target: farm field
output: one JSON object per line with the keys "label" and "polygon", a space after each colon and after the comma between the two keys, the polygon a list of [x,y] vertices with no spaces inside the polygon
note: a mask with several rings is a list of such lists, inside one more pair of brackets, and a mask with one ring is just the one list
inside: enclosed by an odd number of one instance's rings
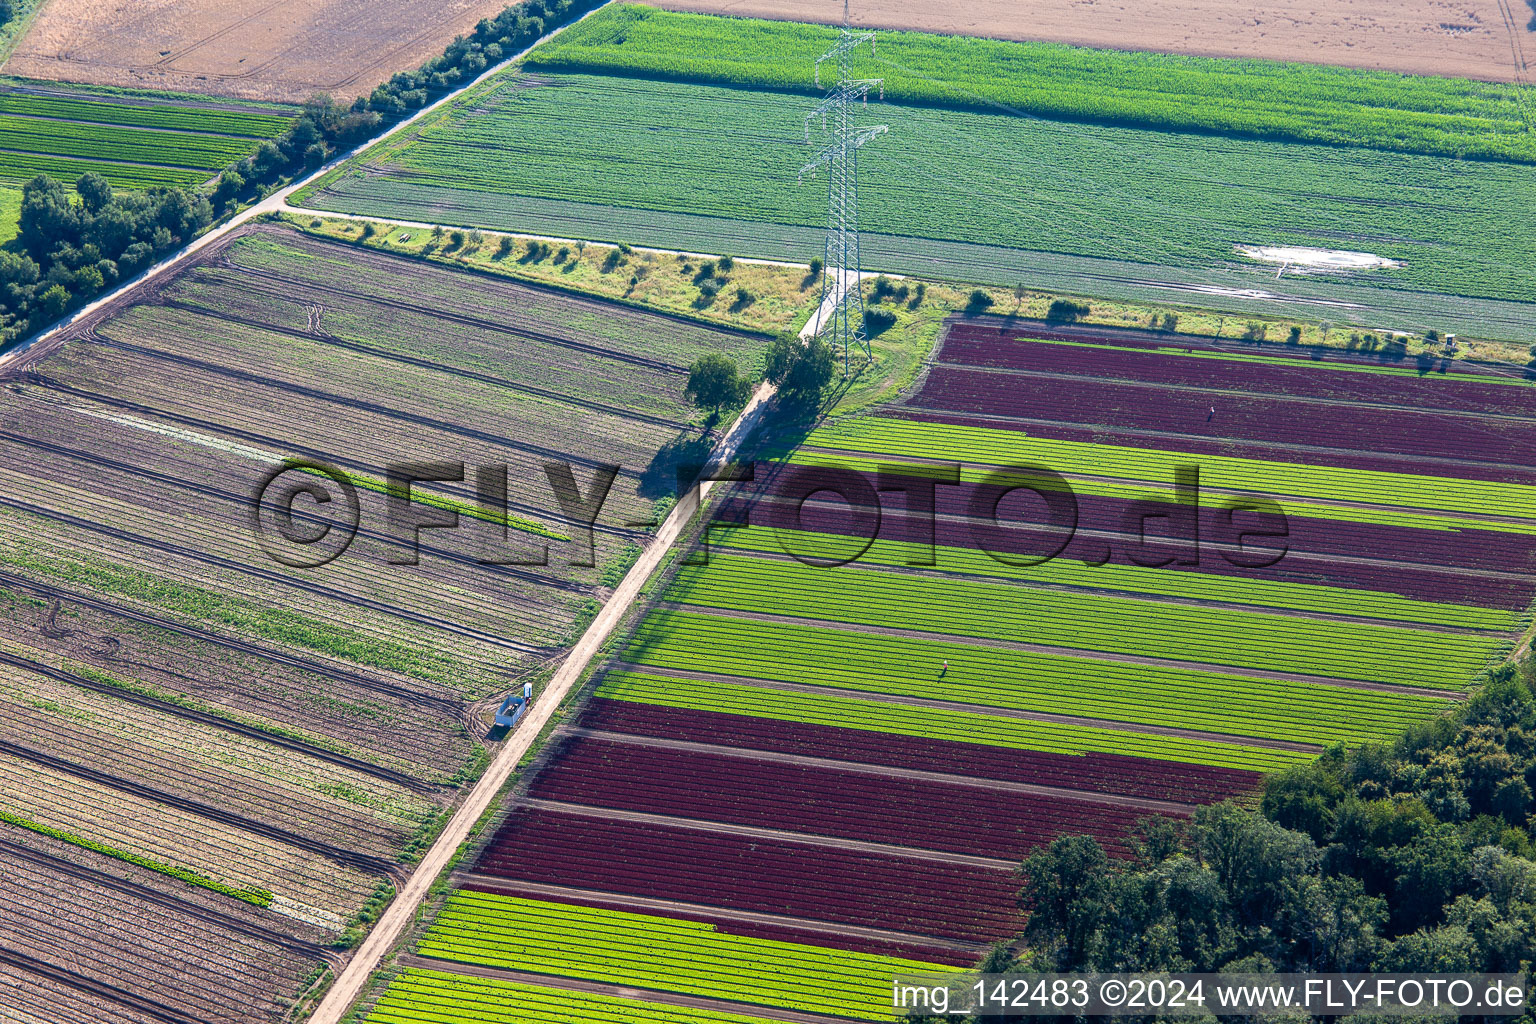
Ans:
{"label": "farm field", "polygon": [[[1463,76],[1493,81],[1513,81],[1522,70],[1511,57],[1510,23],[1521,41],[1529,45],[1527,18],[1516,4],[1506,8],[1494,0],[1476,0],[1450,7],[1428,0],[1366,0],[1339,10],[1300,0],[1258,6],[1238,0],[1138,3],[1119,0],[1098,0],[1089,18],[1070,0],[1038,0],[1024,7],[1001,0],[983,0],[960,7],[937,7],[912,0],[882,0],[852,10],[852,24],[857,28],[909,29],[942,34],[970,35],[1215,57],[1283,59],[1421,75]],[[681,11],[794,21],[837,21],[837,12],[800,0],[661,0],[657,5]]]}
{"label": "farm field", "polygon": [[344,102],[440,53],[454,37],[471,31],[479,20],[499,14],[506,5],[502,0],[453,0],[447,4],[414,0],[382,6],[362,0],[309,0],[297,5],[259,7],[208,0],[179,0],[175,3],[143,5],[110,0],[56,0],[43,5],[4,66],[7,74],[88,84],[172,90],[252,100],[301,103],[317,92],[327,92]]}
{"label": "farm field", "polygon": [[[89,903],[60,908],[52,929],[103,950],[122,949],[114,983],[89,981],[43,937],[23,966],[47,1019],[201,1020],[196,985],[220,986],[214,1004],[248,1002],[238,1018],[280,1018],[292,998],[354,943],[435,836],[462,787],[477,778],[500,736],[487,736],[488,717],[506,691],[550,672],[640,550],[677,486],[677,468],[712,443],[683,394],[688,364],[705,351],[723,351],[752,368],[767,338],[260,225],[210,249],[173,277],[105,308],[6,369],[0,419],[0,863],[21,857],[4,843],[64,848],[98,873],[130,873],[158,907],[196,916],[183,902],[231,904],[228,940],[215,935],[176,986],[135,974],[122,913],[95,920]],[[347,487],[357,500],[356,542],[319,567],[286,540],[346,529]],[[416,484],[407,499],[390,466],[464,462],[462,480]],[[296,500],[286,534],[268,479],[327,498]],[[415,565],[405,522],[455,516],[461,529],[422,529]],[[614,465],[611,490],[593,486]]]}
{"label": "farm field", "polygon": [[[1536,157],[1517,84],[1367,72],[1356,69],[1258,60],[1242,61],[1176,57],[1166,54],[894,32],[879,34],[876,52],[855,54],[854,75],[880,79],[881,99],[889,102],[1036,115],[1058,119],[1191,130],[1455,156],[1529,161]],[[525,68],[671,80],[822,95],[813,70],[816,60],[837,42],[838,30],[825,26],[681,14],[636,4],[611,6],[541,45],[524,60]]]}
{"label": "farm field", "polygon": [[[1521,165],[1113,124],[1068,123],[981,109],[901,103],[892,96],[861,115],[891,130],[860,154],[865,260],[873,269],[1011,286],[1018,282],[1110,298],[1192,302],[1234,312],[1264,310],[1421,332],[1430,329],[1529,342],[1533,225],[1523,225]],[[558,61],[558,71],[509,72],[455,103],[410,136],[378,146],[309,189],[299,201],[320,209],[507,229],[803,261],[818,248],[825,189],[796,177],[807,156],[800,102],[788,93],[608,75],[613,47],[561,50],[559,37],[529,59]],[[1276,274],[1236,253],[1236,245],[1306,245],[1369,252],[1404,265],[1365,274]],[[780,34],[799,47],[803,31],[792,25],[753,34],[759,63],[684,65],[716,79],[779,74]],[[1414,127],[1365,104],[1358,116],[1391,136]],[[634,61],[640,73],[665,36],[659,31]],[[687,129],[701,115],[729,127],[709,134]],[[1322,90],[1316,101],[1331,112],[1344,101]]]}
{"label": "farm field", "polygon": [[[591,998],[673,1003],[724,1016],[795,1010],[866,1020],[893,1019],[880,992],[898,972],[977,963],[991,943],[1018,933],[1016,863],[1060,834],[1091,834],[1112,857],[1127,858],[1146,817],[1182,818],[1219,799],[1252,800],[1263,773],[1316,758],[1329,745],[1385,740],[1448,709],[1529,623],[1536,549],[1530,473],[1509,455],[1536,426],[1536,386],[1468,363],[1413,373],[1387,357],[1234,344],[1173,344],[1151,331],[1056,327],[1016,318],[952,317],[919,383],[899,400],[762,448],[753,475],[718,506],[707,546],[677,567],[569,724],[556,731],[497,824],[453,878],[457,890],[371,1004],[368,1021],[459,1020],[499,993],[517,1020],[558,1011],[586,1021]],[[1077,522],[1059,557],[1043,560],[1044,502],[1008,502],[1001,492],[1022,478],[985,474],[1016,462],[1056,469],[1076,492]],[[811,977],[840,980],[834,998],[773,967],[788,958],[816,965]],[[1200,498],[1173,496],[1173,471],[1183,463],[1202,468]],[[1219,528],[1225,501],[1265,497],[1276,504],[1233,516]],[[1270,555],[1280,515],[1291,527],[1278,559]],[[1169,519],[1142,535],[1127,512]],[[1132,383],[1160,391],[1156,402],[1120,393]],[[934,496],[932,521],[913,514],[925,489]],[[937,462],[965,464],[936,487]],[[573,988],[564,998],[514,987]],[[1443,421],[1435,452],[1419,448]],[[1180,519],[1199,522],[1197,548]],[[1255,530],[1239,550],[1230,530]]]}
{"label": "farm field", "polygon": [[[214,177],[223,167],[253,152],[261,141],[278,136],[294,120],[295,110],[267,104],[205,103],[150,93],[76,90],[33,82],[0,82],[0,182],[21,184],[42,173],[70,184],[87,171],[102,174],[116,188],[197,185]],[[10,222],[0,215],[0,229]]]}

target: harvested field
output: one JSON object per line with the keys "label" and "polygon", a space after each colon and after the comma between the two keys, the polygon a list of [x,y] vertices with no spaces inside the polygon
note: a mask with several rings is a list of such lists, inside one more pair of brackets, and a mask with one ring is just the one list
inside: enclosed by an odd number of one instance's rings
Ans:
{"label": "harvested field", "polygon": [[117,861],[105,861],[73,846],[0,824],[0,908],[0,968],[6,984],[8,1019],[51,1022],[152,1021],[163,1024],[274,1018],[283,1011],[280,994],[296,991],[305,975],[326,955],[321,929],[189,887]]}
{"label": "harvested field", "polygon": [[[1260,5],[1240,0],[1138,3],[1131,0],[1098,0],[1089,10],[1069,0],[1032,0],[1027,4],[998,0],[981,0],[959,8],[921,3],[917,0],[879,0],[854,6],[851,15],[854,26],[1026,40],[1045,40],[1085,46],[1170,52],[1203,56],[1281,59],[1419,74],[1457,76],[1511,82],[1530,70],[1512,54],[1512,45],[1529,51],[1534,41],[1521,7],[1492,0],[1367,0],[1339,8],[1305,0]],[[841,17],[830,8],[796,0],[658,0],[655,5],[676,10],[782,20],[835,22]]]}
{"label": "harvested field", "polygon": [[301,102],[317,92],[328,92],[345,102],[442,51],[455,36],[470,32],[480,19],[496,15],[507,5],[501,0],[450,0],[446,4],[415,0],[383,6],[363,0],[305,0],[297,5],[246,0],[158,0],[148,3],[125,0],[52,0],[44,5],[4,66],[6,73],[33,78],[127,87],[163,89],[255,100]]}
{"label": "harvested field", "polygon": [[[218,1018],[274,1020],[327,953],[321,943],[347,948],[435,835],[458,788],[479,775],[488,753],[487,712],[504,691],[559,659],[650,536],[658,505],[677,489],[677,468],[713,444],[683,394],[688,365],[705,351],[725,351],[752,368],[766,338],[261,226],[242,233],[159,286],[127,296],[10,368],[0,398],[0,818],[8,831],[71,849],[100,872],[130,870],[275,922],[260,936],[298,958],[299,969],[250,945],[207,953],[264,995],[231,986],[220,998],[249,1007]],[[0,965],[29,973],[29,992],[49,1022],[97,1012],[100,1020],[205,1020],[196,1010],[82,982],[66,952],[25,958],[0,937]],[[288,527],[356,530],[355,544],[317,566],[269,543]],[[276,472],[322,489],[328,503],[302,500],[258,535],[258,494]],[[101,950],[120,947],[132,917],[97,921],[82,907],[60,909],[58,924]],[[460,478],[403,489],[390,466],[464,462]],[[417,559],[405,521],[462,519],[463,529],[422,529]],[[306,474],[286,463],[297,456],[326,467]],[[347,523],[347,489],[357,501],[357,524]]]}

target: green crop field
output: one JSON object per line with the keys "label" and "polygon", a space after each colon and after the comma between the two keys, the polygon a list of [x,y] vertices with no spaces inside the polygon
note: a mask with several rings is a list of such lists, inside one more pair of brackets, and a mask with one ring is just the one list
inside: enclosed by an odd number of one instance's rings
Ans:
{"label": "green crop field", "polygon": [[262,140],[278,136],[292,121],[296,113],[288,108],[259,104],[209,105],[150,93],[101,93],[0,85],[0,181],[21,183],[42,172],[69,183],[88,171],[102,174],[116,187],[188,186],[207,181],[226,165],[252,152]]}
{"label": "green crop field", "polygon": [[1047,723],[1021,718],[909,705],[879,700],[878,695],[865,699],[629,671],[607,673],[595,694],[600,697],[643,704],[854,729],[888,735],[921,737],[1013,749],[1073,754],[1108,753],[1185,763],[1268,771],[1309,760],[1313,755],[1291,750],[1053,722]]}
{"label": "green crop field", "polygon": [[[1273,61],[1219,59],[909,32],[881,32],[875,52],[859,51],[855,58],[855,77],[883,79],[886,101],[1028,113],[1044,117],[1226,133],[1451,156],[1536,161],[1536,137],[1515,85]],[[628,4],[607,8],[540,47],[526,62],[527,67],[704,82],[755,89],[819,92],[812,74],[813,62],[836,42],[837,30],[828,26],[706,16]]]}
{"label": "green crop field", "polygon": [[[794,455],[794,461],[810,464],[845,465],[834,452],[1001,467],[1020,464],[1038,465],[1067,476],[1084,475],[1171,485],[1178,467],[1189,464],[1189,457],[1182,453],[1030,437],[1017,431],[956,425],[927,424],[895,419],[859,418],[818,429],[805,442],[814,451]],[[1247,492],[1283,501],[1288,497],[1457,513],[1465,516],[1494,515],[1536,521],[1536,489],[1520,484],[1419,476],[1411,474],[1204,455],[1199,459],[1202,486]],[[965,478],[978,480],[986,471],[979,470]]]}
{"label": "green crop field", "polygon": [[400,973],[367,1019],[372,1024],[420,1024],[424,1019],[440,1024],[511,1024],[518,1021],[537,1021],[541,1024],[763,1024],[763,1019],[585,993],[413,968]]}
{"label": "green crop field", "polygon": [[1225,736],[1265,738],[1319,744],[1385,738],[1447,705],[1438,698],[1139,663],[999,647],[975,642],[910,637],[663,609],[642,623],[622,657],[628,662],[649,668],[701,672],[733,678],[826,687],[841,691],[941,699],[968,705],[1098,718],[1111,721],[1198,730]]}
{"label": "green crop field", "polygon": [[805,617],[871,627],[897,623],[902,630],[1224,666],[1234,668],[1460,690],[1504,641],[1496,635],[1433,633],[1392,626],[1213,608],[1162,601],[1041,589],[1013,584],[964,581],[947,575],[865,569],[851,565],[831,569],[788,561],[715,555],[707,568],[687,567],[678,576],[668,596],[677,603],[747,613]]}
{"label": "green crop field", "polygon": [[[912,543],[877,539],[856,559],[860,566],[908,566],[930,557],[938,570],[981,578],[1021,580],[1041,584],[1139,596],[1159,596],[1402,622],[1457,625],[1463,628],[1508,631],[1515,628],[1520,617],[1513,611],[1420,600],[1395,594],[1311,584],[1179,573],[1135,565],[1088,565],[1060,558],[1029,566],[1012,566],[975,549],[949,546],[930,547]],[[731,550],[790,553],[838,560],[839,547],[846,556],[849,539],[810,532],[750,527],[713,530],[711,546]]]}
{"label": "green crop field", "polygon": [[[1397,309],[1406,301],[1405,325],[1455,316],[1504,319],[1506,314],[1462,309],[1451,299],[1402,298],[1413,291],[1527,302],[1536,291],[1536,209],[1525,203],[1529,173],[1524,166],[1114,126],[1079,125],[993,113],[873,103],[862,120],[891,127],[860,155],[863,228],[905,241],[867,248],[874,267],[1013,283],[1040,254],[1097,261],[1077,268],[1084,294],[1106,287],[1212,286],[1338,295]],[[322,209],[522,230],[534,214],[543,231],[558,227],[582,235],[805,260],[825,216],[825,178],[798,182],[796,173],[811,153],[802,130],[807,103],[795,96],[692,84],[564,74],[536,79],[502,78],[431,121],[415,139],[371,149],[362,166],[339,169],[304,201]],[[1405,262],[1403,268],[1344,278],[1314,277],[1277,287],[1273,273],[1235,255],[1238,244],[1290,244],[1366,250]],[[977,254],[950,252],[955,244],[991,247],[986,266],[971,265]],[[627,210],[657,211],[667,216],[633,224]],[[563,222],[550,204],[571,204]]]}
{"label": "green crop field", "polygon": [[423,955],[447,960],[709,996],[729,992],[733,1000],[799,1010],[885,1020],[892,1019],[889,988],[893,975],[944,972],[940,965],[725,934],[703,923],[458,890],[417,949]]}

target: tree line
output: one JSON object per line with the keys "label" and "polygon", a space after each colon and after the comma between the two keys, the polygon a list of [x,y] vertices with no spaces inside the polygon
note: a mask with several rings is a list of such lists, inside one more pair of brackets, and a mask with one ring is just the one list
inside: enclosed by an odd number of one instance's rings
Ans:
{"label": "tree line", "polygon": [[183,245],[240,203],[265,195],[299,175],[320,168],[329,158],[383,132],[387,127],[537,40],[551,27],[595,7],[597,0],[526,0],[478,23],[472,34],[455,38],[441,55],[427,60],[417,70],[399,73],[347,107],[321,95],[308,101],[296,121],[276,139],[263,141],[254,153],[226,167],[212,187],[115,190],[98,174],[85,174],[70,187],[42,174],[24,185],[18,239],[0,254],[0,347],[28,336],[117,282],[130,278],[164,254]]}
{"label": "tree line", "polygon": [[1149,817],[1138,828],[1131,859],[1116,862],[1089,836],[1067,836],[1032,854],[1022,865],[1020,906],[1029,917],[1017,941],[998,945],[981,967],[988,972],[1526,972],[1536,960],[1536,681],[1529,663],[1498,668],[1472,699],[1454,711],[1404,732],[1394,743],[1328,749],[1318,761],[1270,776],[1256,809],[1229,802],[1199,809],[1189,822]]}

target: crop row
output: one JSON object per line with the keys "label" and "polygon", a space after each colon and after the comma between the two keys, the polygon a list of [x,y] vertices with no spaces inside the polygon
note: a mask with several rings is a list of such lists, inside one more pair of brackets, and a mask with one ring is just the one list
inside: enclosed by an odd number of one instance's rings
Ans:
{"label": "crop row", "polygon": [[366,1019],[371,1024],[520,1024],[536,1021],[542,1024],[764,1024],[761,1018],[534,985],[441,972],[409,968],[397,975]]}
{"label": "crop row", "polygon": [[[1122,731],[1114,732],[1063,723],[1053,728],[1027,719],[989,717],[902,705],[662,677],[611,670],[583,714],[582,724],[591,729],[665,740],[688,740],[700,736],[730,747],[942,773],[970,779],[992,779],[1077,790],[1089,798],[1101,793],[1199,804],[1252,792],[1262,778],[1257,770],[1192,760],[1204,754],[1215,762],[1222,745]],[[1041,735],[1037,747],[1002,744],[1014,723]],[[949,718],[977,718],[977,730],[962,739],[942,728]],[[1082,733],[1098,733],[1104,750],[1084,750],[1074,741]],[[913,728],[928,715],[941,722],[925,734]],[[1283,754],[1271,760],[1256,758],[1266,768],[1290,763]],[[883,710],[892,712],[889,728],[881,722]],[[1000,736],[987,728],[1001,725]],[[1240,759],[1227,747],[1230,761]]]}
{"label": "crop row", "polygon": [[31,153],[0,151],[0,181],[24,182],[39,174],[45,174],[72,183],[82,175],[91,172],[102,174],[113,186],[128,188],[183,187],[203,182],[210,176],[207,172],[182,168],[78,159]]}
{"label": "crop row", "polygon": [[[1069,760],[1068,775],[1081,788],[1178,800],[1201,800],[1208,791],[1228,795],[1254,786],[1257,772],[1274,770],[1309,759],[1310,755],[1282,749],[1004,716],[711,681],[615,671],[607,675],[597,693],[610,702],[593,726],[631,732],[635,717],[649,708],[664,721],[703,721],[709,726],[692,735],[673,726],[649,724],[641,730],[660,729],[660,735],[683,740],[705,734],[739,746],[775,749],[792,736],[815,736],[791,751],[901,766],[952,765],[979,776],[1031,781],[1037,754]],[[1180,773],[1171,778],[1165,766],[1178,761]],[[1190,779],[1209,779],[1206,789]]]}
{"label": "crop row", "polygon": [[[1188,530],[1176,534],[1156,519],[1143,529],[1140,516],[1150,511],[1164,515],[1189,514],[1167,494],[1144,491],[1141,498],[1078,492],[1075,529],[1063,548],[1062,524],[1051,519],[1039,499],[1020,500],[1021,511],[1004,506],[992,519],[985,508],[975,517],[970,505],[982,495],[979,482],[935,488],[936,518],[884,507],[877,522],[869,505],[852,506],[830,494],[811,501],[798,500],[812,486],[851,491],[848,471],[819,466],[775,479],[760,463],[764,500],[722,509],[721,522],[767,526],[780,547],[822,562],[858,561],[871,533],[884,542],[927,544],[929,536],[944,552],[978,548],[1010,561],[1037,561],[1054,553],[1045,572],[1066,571],[1061,564],[1112,562],[1111,572],[1172,560],[1155,579],[1183,575],[1188,581],[1166,584],[1180,593],[1208,583],[1230,601],[1234,580],[1336,589],[1346,607],[1349,593],[1410,600],[1420,609],[1397,617],[1416,622],[1429,605],[1518,611],[1527,607],[1536,588],[1530,572],[1536,565],[1536,533],[1437,527],[1354,522],[1303,515],[1288,501],[1279,513],[1246,512],[1229,518],[1215,502],[1201,503],[1197,546]],[[1483,612],[1457,613],[1440,623],[1476,628],[1507,621]],[[858,466],[855,474],[873,489],[877,466]],[[925,488],[930,483],[915,475],[893,479],[904,486]],[[1260,534],[1240,543],[1241,530]],[[1284,597],[1303,604],[1294,588]],[[1358,614],[1320,607],[1311,610]]]}
{"label": "crop row", "polygon": [[939,355],[940,361],[981,367],[1091,376],[1096,378],[1226,390],[1243,395],[1265,394],[1328,401],[1344,400],[1421,409],[1437,409],[1462,416],[1482,413],[1536,416],[1536,386],[1518,377],[1501,377],[1485,373],[1423,373],[1411,366],[1354,363],[1336,355],[1320,358],[1276,346],[1269,354],[1192,349],[1183,352],[1171,339],[1148,340],[1143,348],[1123,338],[1068,335],[1040,337],[1054,332],[959,323],[946,332]]}
{"label": "crop row", "polygon": [[1016,860],[1063,834],[1092,834],[1112,853],[1126,855],[1126,838],[1146,810],[1067,797],[1011,792],[1000,788],[931,781],[701,752],[685,752],[583,737],[565,743],[529,790],[536,798],[600,807]]}
{"label": "crop row", "polygon": [[1319,744],[1383,739],[1444,709],[1448,703],[1429,697],[1067,656],[1015,651],[993,647],[663,610],[644,620],[623,656],[629,661],[651,667],[949,701],[984,708],[1002,708],[1207,731],[1223,736],[1264,738]]}
{"label": "crop row", "polygon": [[0,114],[0,136],[6,149],[47,153],[116,162],[139,162],[205,169],[211,172],[246,155],[254,148],[252,140],[197,133],[174,132],[110,125],[83,125],[46,119]]}
{"label": "crop row", "polygon": [[89,123],[175,130],[203,134],[210,133],[247,136],[253,138],[275,138],[294,121],[294,116],[275,110],[271,113],[225,109],[205,105],[156,102],[114,102],[104,97],[45,95],[16,91],[0,91],[0,113]]}
{"label": "crop row", "polygon": [[[1536,161],[1536,147],[1527,136],[1516,86],[1261,60],[1217,59],[907,32],[882,32],[877,56],[864,56],[860,77],[880,77],[885,99],[954,108],[1009,109],[1034,116],[1227,133],[1458,156],[1479,156]],[[746,88],[819,92],[811,71],[818,57],[837,42],[836,31],[825,26],[673,12],[623,4],[585,20],[529,55],[529,66],[724,84]]]}
{"label": "crop row", "polygon": [[1456,634],[1265,613],[1196,607],[1172,602],[1043,589],[1018,584],[971,581],[913,570],[889,571],[846,566],[825,568],[787,561],[716,554],[707,567],[685,567],[666,595],[674,602],[738,612],[794,616],[873,628],[897,624],[905,630],[1257,670],[1461,690],[1484,664],[1503,639],[1479,634]]}
{"label": "crop row", "polygon": [[[1468,628],[1506,630],[1514,628],[1518,617],[1511,611],[1403,597],[1397,594],[1333,586],[1178,571],[1165,567],[1112,564],[1094,566],[1062,556],[1033,566],[1014,566],[973,547],[928,545],[892,539],[877,539],[853,563],[862,566],[919,566],[930,560],[935,571],[1083,589],[1377,619],[1381,621],[1455,625]],[[712,548],[761,552],[807,553],[829,542],[805,531],[758,526],[711,531]]]}
{"label": "crop row", "polygon": [[804,1010],[890,1020],[889,984],[894,975],[943,971],[940,965],[725,935],[709,925],[666,918],[459,890],[455,892],[418,949],[424,955],[515,970],[583,978],[603,982]]}
{"label": "crop row", "polygon": [[[1481,416],[1463,416],[1444,411],[1387,410],[1335,401],[1280,399],[1251,395],[1213,395],[1208,392],[1098,380],[1089,381],[1019,372],[1004,373],[939,366],[931,371],[921,391],[909,402],[913,407],[1050,421],[1049,425],[1026,424],[1021,428],[1036,436],[1052,436],[1053,423],[1092,425],[1095,434],[1114,427],[1139,432],[1127,444],[1155,444],[1166,450],[1192,450],[1210,455],[1213,442],[1253,442],[1256,451],[1271,445],[1306,445],[1310,450],[1293,454],[1314,464],[1392,471],[1404,467],[1400,456],[1463,462],[1417,464],[1419,475],[1456,476],[1536,484],[1536,474],[1523,470],[1465,465],[1467,461],[1521,464],[1536,439],[1536,422]],[[1141,431],[1158,431],[1157,438],[1138,437]],[[1347,463],[1333,449],[1349,452]]]}
{"label": "crop row", "polygon": [[[1362,231],[1390,239],[1375,250],[1405,266],[1346,283],[1354,294],[1382,286],[1522,301],[1536,290],[1536,212],[1525,209],[1523,173],[1515,165],[1382,154],[1364,150],[1021,119],[1008,115],[885,104],[879,117],[892,131],[860,158],[863,230],[903,238],[881,258],[905,264],[917,238],[1179,268],[1173,275],[1215,281],[1210,267],[1232,263],[1234,246],[1262,236],[1276,244],[1355,246]],[[811,228],[825,225],[824,197],[795,183],[806,153],[803,137],[785,121],[783,94],[644,80],[556,74],[549,86],[528,87],[510,77],[449,108],[404,145],[377,156],[366,172],[348,169],[311,203],[396,217],[446,201],[464,224],[519,228],[524,210],[585,222],[584,237],[612,237],[619,221],[664,247],[701,228],[697,221],[656,220],[659,213]],[[735,252],[790,257],[772,241],[754,241],[748,224],[709,224]],[[1005,186],[1023,176],[1038,184],[1022,208]],[[1432,212],[1400,189],[1405,175],[1436,200]],[[691,127],[718,121],[726,130],[702,134]],[[932,249],[935,260],[954,260],[955,248]],[[549,201],[583,204],[579,210],[554,210]],[[1510,211],[1495,225],[1485,210]],[[1317,282],[1317,291],[1332,295],[1334,282]],[[634,220],[624,211],[649,211]]]}
{"label": "crop row", "polygon": [[511,879],[892,931],[987,944],[1014,933],[1019,923],[1013,909],[1018,882],[1005,863],[995,868],[845,849],[834,845],[733,835],[719,831],[612,820],[587,815],[516,809],[476,866],[480,873]]}
{"label": "crop row", "polygon": [[[1063,475],[1079,474],[1151,482],[1172,482],[1178,469],[1189,465],[1189,456],[1150,448],[1128,448],[1034,438],[1013,430],[918,423],[899,419],[866,417],[816,429],[805,442],[809,447],[832,451],[1002,466],[1024,463],[1043,466]],[[1278,499],[1286,496],[1478,515],[1496,515],[1536,521],[1536,488],[1514,484],[1421,477],[1406,473],[1353,470],[1274,461],[1203,456],[1198,461],[1203,487],[1253,492]]]}

